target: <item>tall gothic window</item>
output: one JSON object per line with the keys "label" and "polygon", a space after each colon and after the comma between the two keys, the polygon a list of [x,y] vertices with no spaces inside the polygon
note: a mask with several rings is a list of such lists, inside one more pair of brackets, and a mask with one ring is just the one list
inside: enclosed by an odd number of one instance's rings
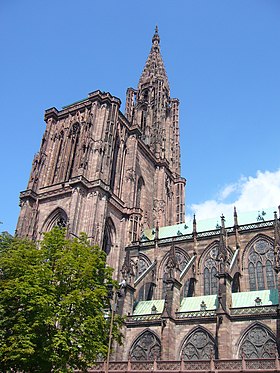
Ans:
{"label": "tall gothic window", "polygon": [[264,238],[259,238],[249,247],[248,262],[248,270],[250,291],[258,290],[271,289],[275,288],[276,284],[276,279],[275,274],[273,268],[274,261],[274,257],[273,246],[271,242]]}
{"label": "tall gothic window", "polygon": [[113,223],[111,219],[110,218],[106,220],[105,228],[103,242],[103,247],[102,245],[103,252],[104,250],[106,254],[109,255],[110,252],[113,245],[113,241],[115,234],[115,228]]}
{"label": "tall gothic window", "polygon": [[67,173],[67,177],[66,180],[70,179],[73,175],[74,169],[74,163],[75,165],[77,147],[79,142],[80,130],[80,124],[76,122],[76,123],[73,124],[70,130],[68,137],[70,140],[70,145],[71,143],[70,150],[71,150],[70,155],[68,161]]}
{"label": "tall gothic window", "polygon": [[217,274],[217,263],[216,259],[218,252],[218,246],[214,246],[208,253],[205,259],[204,264],[204,275],[203,273],[204,281],[204,295],[217,294],[218,288],[218,280],[216,276]]}
{"label": "tall gothic window", "polygon": [[131,360],[144,361],[150,361],[156,359],[154,358],[160,359],[161,351],[161,345],[159,340],[155,334],[149,331],[145,331],[145,332],[141,334],[137,340],[134,343],[130,351],[130,356]]}
{"label": "tall gothic window", "polygon": [[261,325],[256,325],[250,329],[245,335],[241,344],[239,352],[241,358],[243,354],[247,359],[262,358],[274,358],[276,351],[276,342],[275,338],[271,332],[266,328]]}
{"label": "tall gothic window", "polygon": [[[184,254],[179,251],[176,250],[176,259],[179,271],[182,272],[183,270],[186,266],[189,260]],[[163,274],[162,293],[162,298],[165,298],[166,292],[166,281],[168,277],[168,270],[167,266],[168,260],[167,260],[164,266],[163,270]]]}
{"label": "tall gothic window", "polygon": [[144,180],[141,176],[138,180],[136,194],[136,207],[139,208],[140,208],[141,204],[141,199],[143,186],[145,185]]}
{"label": "tall gothic window", "polygon": [[215,346],[213,337],[205,330],[201,328],[196,329],[187,339],[184,345],[182,352],[182,356],[183,360],[207,360],[214,356]]}

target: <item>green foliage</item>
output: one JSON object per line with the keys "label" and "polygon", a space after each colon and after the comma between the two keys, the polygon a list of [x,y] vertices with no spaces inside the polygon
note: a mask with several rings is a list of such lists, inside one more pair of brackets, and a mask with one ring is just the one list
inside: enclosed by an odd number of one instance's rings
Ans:
{"label": "green foliage", "polygon": [[[0,371],[7,372],[14,370],[24,372],[70,372],[75,368],[84,370],[93,363],[98,356],[105,356],[107,352],[109,328],[109,324],[104,317],[104,309],[109,308],[108,291],[106,284],[113,283],[112,276],[112,269],[106,266],[106,255],[100,248],[90,246],[86,236],[82,234],[78,239],[70,240],[65,239],[65,231],[55,227],[51,232],[45,234],[44,238],[40,244],[27,240],[12,237],[8,235],[0,235]],[[113,337],[120,342],[121,336],[119,331],[122,321],[117,315],[114,322]]]}

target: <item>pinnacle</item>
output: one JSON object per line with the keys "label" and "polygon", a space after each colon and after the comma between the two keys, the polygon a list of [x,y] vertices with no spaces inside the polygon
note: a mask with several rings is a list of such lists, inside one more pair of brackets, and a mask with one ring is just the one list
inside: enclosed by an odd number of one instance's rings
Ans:
{"label": "pinnacle", "polygon": [[158,32],[158,26],[156,26],[154,35],[153,36],[152,41],[153,45],[158,45],[160,42],[160,38]]}
{"label": "pinnacle", "polygon": [[160,38],[158,32],[158,27],[156,26],[154,34],[152,40],[152,46],[143,71],[139,81],[138,89],[143,84],[148,82],[154,80],[155,78],[164,81],[166,87],[169,91],[169,86],[167,77],[164,65],[160,51],[159,42],[160,44]]}

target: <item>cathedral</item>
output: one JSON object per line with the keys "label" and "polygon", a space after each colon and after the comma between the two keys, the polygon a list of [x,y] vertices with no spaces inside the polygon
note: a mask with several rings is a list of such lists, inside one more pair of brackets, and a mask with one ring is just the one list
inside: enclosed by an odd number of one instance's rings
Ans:
{"label": "cathedral", "polygon": [[[100,90],[89,93],[87,98],[66,106],[59,110],[54,107],[45,111],[46,128],[39,151],[34,158],[27,189],[20,194],[20,211],[16,235],[38,240],[55,225],[66,227],[69,237],[85,232],[92,243],[101,246],[106,253],[108,265],[113,266],[116,280],[125,282],[124,296],[118,300],[118,312],[125,316],[124,345],[115,347],[111,359],[117,362],[128,362],[128,368],[119,366],[118,370],[129,370],[133,364],[146,363],[146,370],[159,370],[160,362],[174,362],[174,366],[165,366],[161,370],[238,371],[249,369],[273,369],[280,372],[278,357],[280,330],[279,304],[280,242],[280,223],[278,215],[273,209],[241,214],[235,209],[230,216],[201,221],[194,216],[192,222],[185,221],[185,179],[181,175],[180,159],[179,100],[171,97],[168,79],[160,51],[160,37],[156,27],[152,40],[152,45],[137,88],[127,88],[125,114],[120,111],[120,99]],[[223,370],[219,364],[229,364]]]}

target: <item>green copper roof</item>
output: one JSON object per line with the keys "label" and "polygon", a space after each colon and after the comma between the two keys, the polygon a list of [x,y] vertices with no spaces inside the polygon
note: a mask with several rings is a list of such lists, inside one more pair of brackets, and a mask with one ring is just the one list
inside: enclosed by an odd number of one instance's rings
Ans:
{"label": "green copper roof", "polygon": [[[270,221],[274,219],[274,214],[275,208],[268,208],[259,211],[243,212],[238,213],[238,224],[241,225],[260,222],[265,221]],[[186,223],[178,224],[159,228],[159,239],[184,235],[191,234],[193,230],[193,223],[190,218],[186,220]],[[220,216],[216,218],[212,218],[201,220],[197,220],[196,227],[197,225],[197,232],[203,232],[212,230],[219,229],[221,221]],[[141,238],[142,241],[153,240],[155,236],[155,228],[144,230],[143,234]],[[234,219],[233,214],[230,216],[225,216],[225,223],[226,227],[234,227]]]}
{"label": "green copper roof", "polygon": [[256,298],[260,298],[261,299],[261,303],[260,305],[264,306],[277,305],[278,303],[278,290],[276,289],[272,289],[270,290],[263,290],[247,292],[233,293],[232,296],[232,308],[239,308],[252,307],[256,306],[256,301],[255,303]]}
{"label": "green copper roof", "polygon": [[156,311],[153,312],[156,313],[161,313],[163,312],[164,304],[164,300],[151,300],[147,301],[140,301],[137,305],[133,313],[133,316],[138,315],[147,315],[152,314],[152,307],[154,306],[156,307]]}
{"label": "green copper roof", "polygon": [[183,312],[200,311],[202,300],[206,305],[206,309],[207,311],[211,310],[215,310],[217,307],[217,295],[205,295],[207,296],[188,297],[183,299],[180,307],[179,312]]}

